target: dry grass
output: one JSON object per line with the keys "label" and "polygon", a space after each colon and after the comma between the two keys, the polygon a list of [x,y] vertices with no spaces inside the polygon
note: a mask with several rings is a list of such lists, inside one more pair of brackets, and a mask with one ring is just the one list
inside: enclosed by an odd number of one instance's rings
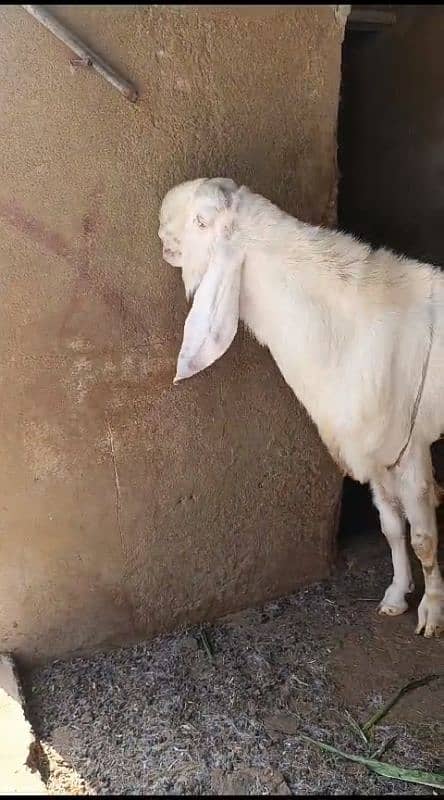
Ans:
{"label": "dry grass", "polygon": [[[390,565],[384,541],[376,535],[371,541],[359,540],[347,550],[335,578],[258,609],[226,618],[204,630],[195,628],[132,647],[46,666],[30,676],[30,708],[47,757],[48,787],[51,793],[147,794],[429,794],[431,789],[383,778],[368,772],[366,768],[318,750],[299,736],[300,732],[350,753],[368,755],[365,743],[350,722],[350,716],[361,725],[406,681],[442,669],[443,643],[413,636],[414,612],[397,619],[382,619],[375,614],[374,603],[361,598],[380,597],[389,579]],[[444,680],[436,680],[403,697],[374,730],[372,751],[390,749],[383,759],[407,767],[436,772],[443,764]]]}

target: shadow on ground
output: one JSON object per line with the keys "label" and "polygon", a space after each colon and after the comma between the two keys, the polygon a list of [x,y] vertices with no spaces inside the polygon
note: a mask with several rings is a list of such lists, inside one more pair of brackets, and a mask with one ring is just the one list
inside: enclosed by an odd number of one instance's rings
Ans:
{"label": "shadow on ground", "polygon": [[[206,628],[213,656],[204,645],[196,628],[129,648],[52,664],[27,676],[31,716],[49,763],[48,788],[51,793],[146,794],[290,794],[294,793],[363,794],[430,794],[430,789],[377,777],[362,767],[318,750],[298,737],[300,731],[350,752],[364,754],[365,747],[350,727],[344,715],[347,709],[361,723],[408,680],[443,671],[443,640],[429,640],[413,635],[419,594],[412,599],[412,609],[396,619],[380,618],[374,609],[391,577],[388,552],[381,534],[374,532],[343,541],[336,577],[261,608],[232,616]],[[443,769],[444,682],[442,678],[403,697],[376,729],[374,748],[391,737],[397,737],[383,759],[400,765],[435,771]]]}

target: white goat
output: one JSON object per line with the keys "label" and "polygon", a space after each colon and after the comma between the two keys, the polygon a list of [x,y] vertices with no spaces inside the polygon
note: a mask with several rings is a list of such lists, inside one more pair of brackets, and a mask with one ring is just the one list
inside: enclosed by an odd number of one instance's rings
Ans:
{"label": "white goat", "polygon": [[163,257],[169,264],[181,268],[187,297],[195,296],[186,322],[175,381],[187,378],[208,367],[230,347],[241,319],[261,344],[268,347],[284,378],[313,419],[330,454],[343,471],[361,482],[370,482],[381,525],[392,551],[393,579],[379,607],[380,614],[397,615],[407,610],[406,595],[414,589],[405,538],[405,520],[410,521],[412,546],[422,565],[426,590],[419,606],[417,632],[437,636],[444,627],[444,585],[437,559],[436,490],[429,447],[444,431],[444,329],[441,311],[444,295],[444,278],[437,268],[356,241],[352,236],[305,224],[290,216],[259,195],[224,178],[202,179],[182,183],[168,192],[161,206],[159,236],[163,243]]}

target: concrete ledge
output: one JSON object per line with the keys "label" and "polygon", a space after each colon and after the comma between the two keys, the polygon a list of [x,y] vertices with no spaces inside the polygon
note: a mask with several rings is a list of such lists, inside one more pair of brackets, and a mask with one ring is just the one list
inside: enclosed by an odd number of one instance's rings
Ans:
{"label": "concrete ledge", "polygon": [[45,785],[38,770],[29,766],[32,749],[36,742],[35,736],[31,726],[26,717],[24,706],[24,699],[13,660],[9,655],[0,655],[0,795],[16,794],[37,795],[47,794]]}

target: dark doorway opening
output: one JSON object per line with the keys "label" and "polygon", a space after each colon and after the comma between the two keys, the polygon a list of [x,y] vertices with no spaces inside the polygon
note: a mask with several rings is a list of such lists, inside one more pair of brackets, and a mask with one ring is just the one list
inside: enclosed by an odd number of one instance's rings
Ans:
{"label": "dark doorway opening", "polygon": [[[387,6],[353,6],[347,23],[342,55],[342,81],[338,120],[338,227],[359,237],[376,247],[385,246],[413,258],[444,267],[444,107],[442,96],[444,81],[444,6]],[[347,537],[379,531],[379,515],[373,505],[369,488],[345,478],[339,529],[340,542],[345,543]],[[432,452],[437,480],[444,483],[444,439],[433,446]]]}

